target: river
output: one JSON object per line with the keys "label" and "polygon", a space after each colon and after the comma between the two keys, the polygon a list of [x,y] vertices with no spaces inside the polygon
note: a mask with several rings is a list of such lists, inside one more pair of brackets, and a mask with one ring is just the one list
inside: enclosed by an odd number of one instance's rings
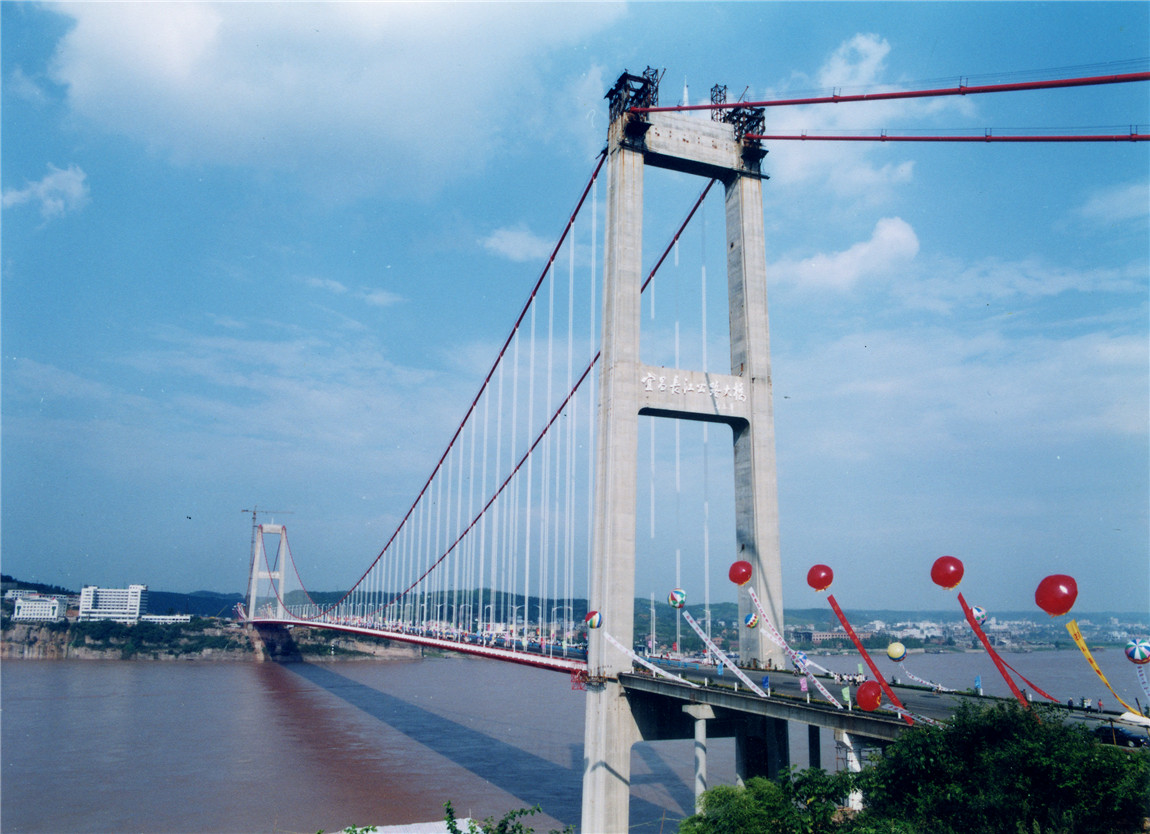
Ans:
{"label": "river", "polygon": [[[0,826],[4,832],[224,832],[310,834],[356,825],[388,825],[443,819],[443,802],[450,800],[459,815],[479,818],[538,803],[545,812],[526,821],[540,833],[579,821],[584,697],[563,674],[469,658],[430,658],[411,662],[357,662],[285,665],[231,662],[5,661],[2,680],[2,766]],[[637,744],[633,757],[632,825],[636,831],[669,832],[693,809],[691,741]],[[1018,670],[1060,698],[1086,696],[1119,707],[1076,651],[1005,655]],[[903,669],[963,689],[980,673],[988,694],[1006,694],[1005,686],[985,654],[910,655]],[[1139,691],[1133,667],[1113,648],[1097,656],[1114,687],[1130,702]],[[708,770],[711,784],[734,781],[732,741],[713,740]],[[806,764],[806,728],[792,724],[792,753],[795,764]],[[855,672],[855,656],[818,658],[835,671]],[[836,766],[830,733],[823,733],[823,766]],[[880,656],[880,669],[898,675],[900,667]]]}

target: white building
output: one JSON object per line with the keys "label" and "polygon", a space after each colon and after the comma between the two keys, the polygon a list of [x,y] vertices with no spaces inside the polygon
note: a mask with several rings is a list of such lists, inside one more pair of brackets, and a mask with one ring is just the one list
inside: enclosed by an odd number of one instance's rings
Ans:
{"label": "white building", "polygon": [[83,587],[80,597],[79,620],[110,620],[121,623],[134,624],[147,609],[147,585],[134,584],[125,589],[105,588],[90,585]]}
{"label": "white building", "polygon": [[65,613],[65,603],[58,598],[38,595],[16,596],[13,620],[22,621],[56,621],[62,619]]}
{"label": "white building", "polygon": [[142,622],[148,622],[158,624],[189,623],[191,619],[191,615],[141,615],[138,619]]}

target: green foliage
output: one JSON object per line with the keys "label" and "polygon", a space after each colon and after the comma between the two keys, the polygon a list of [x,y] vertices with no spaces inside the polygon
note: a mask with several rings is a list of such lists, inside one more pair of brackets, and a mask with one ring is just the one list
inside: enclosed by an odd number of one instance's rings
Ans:
{"label": "green foliage", "polygon": [[107,648],[114,642],[119,643],[127,640],[130,633],[131,626],[126,625],[106,620],[90,620],[86,621],[78,621],[72,624],[70,632],[72,645],[77,646],[91,644],[99,648]]}
{"label": "green foliage", "polygon": [[[466,831],[460,830],[452,804],[449,800],[444,804],[445,812],[445,820],[449,834],[534,834],[534,829],[528,827],[518,820],[522,817],[531,816],[540,812],[540,807],[536,805],[530,808],[523,808],[510,811],[497,820],[493,817],[488,817],[478,824],[473,820],[469,820]],[[551,831],[550,834],[573,834],[575,827],[569,825],[561,832]]]}
{"label": "green foliage", "polygon": [[119,648],[122,659],[130,659],[140,654],[165,654],[177,656],[200,653],[206,649],[219,650],[246,649],[243,641],[237,636],[203,633],[210,625],[209,621],[194,617],[190,622],[165,624],[146,622],[129,625],[104,620],[78,621],[70,625],[70,645],[77,647],[85,646],[101,650]]}
{"label": "green foliage", "polygon": [[680,834],[816,834],[837,830],[836,814],[850,789],[851,776],[845,773],[828,774],[819,768],[800,771],[791,770],[775,781],[759,777],[749,779],[744,787],[719,786],[704,793],[699,813],[682,821],[679,830]]}
{"label": "green foliage", "polygon": [[[1140,831],[1150,808],[1150,749],[1131,750],[1097,743],[1083,727],[1065,725],[1058,711],[1037,707],[1024,709],[1012,701],[981,708],[963,705],[943,728],[920,725],[904,733],[877,761],[858,774],[827,774],[820,770],[790,771],[776,781],[754,778],[743,788],[720,786],[704,793],[699,813],[682,821],[679,834],[1110,834]],[[851,789],[862,791],[866,810],[854,817],[838,808]]]}
{"label": "green foliage", "polygon": [[901,821],[933,834],[999,834],[1006,832],[1050,834],[1105,834],[1139,829],[1150,804],[1150,754],[1129,752],[1095,743],[1083,728],[1066,726],[1056,712],[1039,708],[1025,709],[1012,702],[1004,702],[982,710],[964,704],[946,728],[920,727],[903,734],[875,764],[862,771],[858,780],[867,808],[859,821],[885,819]]}

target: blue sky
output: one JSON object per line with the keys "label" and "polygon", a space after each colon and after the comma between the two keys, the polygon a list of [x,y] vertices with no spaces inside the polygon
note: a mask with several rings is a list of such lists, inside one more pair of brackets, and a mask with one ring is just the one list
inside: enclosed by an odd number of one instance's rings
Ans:
{"label": "blue sky", "polygon": [[[752,100],[822,92],[949,86],[1147,69],[1150,11],[1146,3],[206,4],[2,3],[2,561],[5,574],[71,586],[144,582],[157,589],[240,591],[246,579],[251,505],[284,511],[306,584],[333,589],[353,580],[374,557],[430,471],[503,341],[606,140],[605,91],[621,71],[664,67],[661,103],[704,99],[715,82]],[[768,144],[764,198],[786,605],[821,605],[802,579],[815,561],[834,566],[837,598],[847,607],[944,608],[953,602],[929,583],[929,563],[948,552],[967,563],[966,597],[994,609],[1031,609],[1036,582],[1051,572],[1078,578],[1081,609],[1150,611],[1150,327],[1150,147],[1144,144]],[[767,110],[767,132],[1127,130],[1150,123],[1148,83],[1029,93]],[[702,328],[686,290],[709,264],[708,365],[723,371],[722,202],[711,198],[680,249],[681,284],[660,276],[645,353],[665,351],[674,308],[687,335]],[[728,597],[724,447],[712,430],[707,447],[713,587]],[[645,224],[648,254],[669,237],[700,185],[652,175]],[[654,538],[642,534],[637,594],[666,593],[666,524]],[[695,530],[701,481],[680,513]]]}

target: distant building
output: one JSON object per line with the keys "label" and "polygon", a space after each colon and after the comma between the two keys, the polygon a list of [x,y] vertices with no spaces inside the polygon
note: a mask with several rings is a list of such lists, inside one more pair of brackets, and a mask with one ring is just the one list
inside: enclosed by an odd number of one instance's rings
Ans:
{"label": "distant building", "polygon": [[185,615],[141,615],[138,621],[160,624],[187,623],[191,621],[191,615],[183,614]]}
{"label": "distant building", "polygon": [[65,613],[65,603],[58,598],[38,595],[16,596],[13,619],[19,621],[56,621],[62,619]]}
{"label": "distant building", "polygon": [[[794,641],[803,642],[820,643],[835,640],[848,640],[849,636],[844,630],[822,631],[803,629],[796,629],[792,632]],[[872,637],[876,632],[869,630],[856,631],[856,635],[860,640]]]}
{"label": "distant building", "polygon": [[90,585],[83,587],[80,597],[79,620],[109,620],[133,625],[147,609],[147,585],[134,584],[125,589],[105,588]]}

